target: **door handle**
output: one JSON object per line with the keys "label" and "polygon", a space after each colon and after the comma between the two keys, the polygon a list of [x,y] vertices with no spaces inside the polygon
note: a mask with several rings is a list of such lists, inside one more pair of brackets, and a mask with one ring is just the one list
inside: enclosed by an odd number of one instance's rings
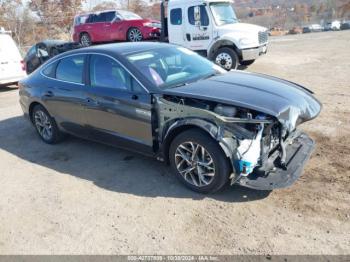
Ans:
{"label": "door handle", "polygon": [[85,100],[88,105],[98,106],[99,104],[100,103],[95,100],[91,98],[86,98]]}
{"label": "door handle", "polygon": [[55,94],[51,91],[47,91],[44,95],[44,97],[53,97],[54,95]]}
{"label": "door handle", "polygon": [[191,36],[188,32],[186,35],[187,41],[191,41]]}

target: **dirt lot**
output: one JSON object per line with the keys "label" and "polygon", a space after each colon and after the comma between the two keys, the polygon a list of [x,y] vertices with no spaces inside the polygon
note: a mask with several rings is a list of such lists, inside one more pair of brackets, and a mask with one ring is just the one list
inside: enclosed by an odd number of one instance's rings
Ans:
{"label": "dirt lot", "polygon": [[270,192],[259,192],[237,187],[228,188],[225,192],[210,196],[198,195],[182,187],[163,164],[151,159],[113,148],[74,138],[70,138],[57,146],[49,146],[40,141],[31,125],[22,117],[16,89],[4,87],[0,89],[0,254],[9,254],[171,254],[350,254],[350,31],[273,38],[268,55],[260,59],[248,70],[274,75],[300,83],[313,90],[325,106],[319,118],[303,126],[317,142],[318,147],[301,178],[292,188]]}

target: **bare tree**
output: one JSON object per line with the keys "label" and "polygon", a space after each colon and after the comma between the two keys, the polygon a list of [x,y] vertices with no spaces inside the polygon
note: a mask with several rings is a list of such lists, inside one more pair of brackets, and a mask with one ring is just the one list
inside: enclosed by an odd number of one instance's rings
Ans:
{"label": "bare tree", "polygon": [[120,8],[120,4],[119,4],[115,1],[104,1],[92,8],[92,11],[101,11],[111,9],[116,9]]}
{"label": "bare tree", "polygon": [[74,16],[81,11],[82,7],[82,0],[30,0],[29,5],[30,9],[36,13],[40,20],[47,28],[48,32],[48,36],[51,38],[59,36],[63,34],[67,35],[70,31],[71,27],[73,23]]}

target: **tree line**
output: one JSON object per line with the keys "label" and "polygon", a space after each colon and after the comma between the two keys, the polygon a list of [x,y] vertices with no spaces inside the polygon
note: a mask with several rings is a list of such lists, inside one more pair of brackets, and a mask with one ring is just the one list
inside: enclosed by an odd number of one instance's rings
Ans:
{"label": "tree line", "polygon": [[0,0],[0,26],[12,32],[12,36],[22,50],[26,50],[30,46],[45,39],[53,39],[70,40],[72,27],[74,18],[77,14],[89,11],[98,11],[108,9],[127,9],[149,18],[152,13],[149,6],[147,6],[143,0],[125,0],[103,1],[96,5],[88,0],[31,0],[25,2],[21,0]]}

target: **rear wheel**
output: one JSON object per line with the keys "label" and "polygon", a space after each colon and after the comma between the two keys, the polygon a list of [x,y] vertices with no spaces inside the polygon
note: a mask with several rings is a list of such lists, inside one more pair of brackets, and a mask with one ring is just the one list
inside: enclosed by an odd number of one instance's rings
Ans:
{"label": "rear wheel", "polygon": [[226,70],[229,71],[233,69],[237,69],[238,65],[239,65],[239,61],[237,53],[231,48],[227,47],[222,47],[224,48],[221,48],[215,53],[214,58],[214,62]]}
{"label": "rear wheel", "polygon": [[32,120],[35,127],[40,137],[44,142],[49,144],[53,144],[57,143],[62,139],[63,135],[58,128],[56,123],[55,121],[50,115],[44,107],[40,105],[36,105],[33,110],[32,113]]}
{"label": "rear wheel", "polygon": [[173,171],[183,184],[194,191],[201,193],[213,193],[221,189],[229,180],[230,166],[228,159],[221,149],[218,143],[202,130],[196,129],[190,129],[177,136],[171,144],[169,154],[171,167]]}
{"label": "rear wheel", "polygon": [[128,30],[127,37],[128,41],[133,42],[138,42],[143,40],[142,32],[137,28],[131,28]]}
{"label": "rear wheel", "polygon": [[91,38],[89,34],[87,33],[82,33],[80,36],[80,41],[79,41],[82,46],[85,47],[91,46],[92,44]]}

